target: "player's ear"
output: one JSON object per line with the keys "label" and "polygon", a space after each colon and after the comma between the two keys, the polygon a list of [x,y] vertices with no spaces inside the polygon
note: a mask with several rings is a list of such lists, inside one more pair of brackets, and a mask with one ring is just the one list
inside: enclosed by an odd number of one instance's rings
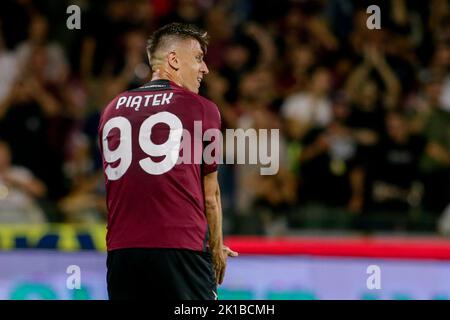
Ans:
{"label": "player's ear", "polygon": [[175,70],[178,70],[180,66],[180,62],[178,57],[175,51],[170,51],[168,55],[168,62],[169,66]]}

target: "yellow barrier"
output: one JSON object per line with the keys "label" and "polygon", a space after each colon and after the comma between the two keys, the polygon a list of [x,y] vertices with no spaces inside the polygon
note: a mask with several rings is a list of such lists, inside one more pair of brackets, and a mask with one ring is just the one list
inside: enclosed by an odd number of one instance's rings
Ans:
{"label": "yellow barrier", "polygon": [[100,251],[106,251],[106,246],[105,240],[106,234],[106,226],[102,224],[79,225],[63,224],[33,225],[6,225],[4,224],[0,226],[0,250],[27,249],[51,249],[63,251],[95,250]]}

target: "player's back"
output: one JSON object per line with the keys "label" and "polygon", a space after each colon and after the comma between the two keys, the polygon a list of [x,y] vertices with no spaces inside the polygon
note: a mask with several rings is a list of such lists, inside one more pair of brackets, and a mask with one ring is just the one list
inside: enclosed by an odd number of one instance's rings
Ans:
{"label": "player's back", "polygon": [[[197,141],[201,149],[202,134],[207,128],[220,128],[220,116],[216,106],[208,100],[186,90],[167,80],[155,80],[137,89],[125,92],[117,96],[105,109],[100,120],[99,133],[106,182],[108,218],[107,249],[111,250],[123,248],[182,248],[194,250],[205,250],[207,242],[207,227],[202,186],[202,175],[216,170],[216,165],[205,165],[193,160]],[[181,155],[185,160],[184,153],[189,151],[192,155],[188,163],[178,163]],[[183,129],[192,138],[190,142],[182,141]],[[196,131],[200,124],[201,132]],[[186,145],[191,149],[185,151]]]}

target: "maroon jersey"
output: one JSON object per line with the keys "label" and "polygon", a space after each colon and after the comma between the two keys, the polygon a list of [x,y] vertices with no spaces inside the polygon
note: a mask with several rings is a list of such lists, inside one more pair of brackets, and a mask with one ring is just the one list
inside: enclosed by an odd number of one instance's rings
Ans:
{"label": "maroon jersey", "polygon": [[[220,129],[220,116],[217,106],[208,100],[183,88],[168,80],[155,80],[141,87],[118,95],[104,110],[99,123],[99,137],[106,183],[108,215],[107,236],[107,250],[125,248],[181,248],[202,251],[207,249],[208,230],[204,207],[204,196],[202,186],[202,176],[217,170],[217,163],[207,164],[195,160],[194,144],[200,140],[200,150],[206,146],[202,144],[202,137],[198,135],[198,127],[201,121],[201,135],[210,128]],[[180,163],[180,156],[189,151],[192,155],[190,163]],[[187,140],[183,131],[191,135],[190,150],[184,147]]]}

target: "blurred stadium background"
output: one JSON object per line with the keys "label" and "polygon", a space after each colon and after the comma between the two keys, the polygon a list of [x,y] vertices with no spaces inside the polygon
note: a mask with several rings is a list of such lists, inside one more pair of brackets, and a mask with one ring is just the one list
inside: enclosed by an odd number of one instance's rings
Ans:
{"label": "blurred stadium background", "polygon": [[[222,165],[220,171],[226,241],[243,256],[230,262],[226,281],[219,294],[224,299],[450,299],[450,288],[450,190],[450,3],[445,0],[415,1],[285,0],[269,1],[247,0],[116,0],[112,1],[2,0],[0,10],[0,299],[105,299],[104,225],[106,213],[101,165],[96,143],[99,114],[108,101],[120,92],[147,82],[151,78],[144,47],[150,32],[170,21],[192,22],[208,30],[211,40],[206,59],[210,72],[201,93],[220,106],[224,128],[280,129],[280,172],[274,176],[261,176],[257,165]],[[68,265],[81,266],[82,289],[69,291],[66,286]],[[383,288],[371,291],[366,284],[370,264],[381,267]],[[68,5],[81,7],[81,30],[69,30],[66,26]],[[367,6],[375,4],[381,8],[381,29],[367,29]]]}

